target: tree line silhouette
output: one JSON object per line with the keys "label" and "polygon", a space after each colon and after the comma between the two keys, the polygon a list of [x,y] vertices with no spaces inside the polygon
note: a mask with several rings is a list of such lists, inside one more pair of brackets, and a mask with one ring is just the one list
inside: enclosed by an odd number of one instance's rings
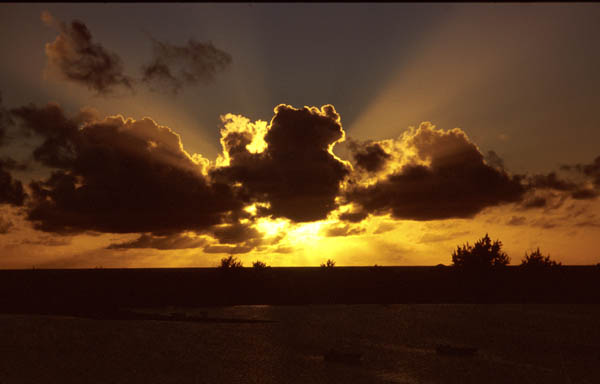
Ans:
{"label": "tree line silhouette", "polygon": [[113,313],[118,308],[157,307],[169,305],[185,306],[240,305],[265,304],[272,305],[402,303],[600,303],[600,266],[563,266],[537,249],[524,255],[520,265],[509,266],[510,260],[499,240],[493,241],[488,234],[472,245],[467,243],[457,248],[451,253],[453,266],[391,266],[351,267],[337,266],[333,259],[326,260],[320,267],[271,267],[261,260],[254,261],[251,268],[244,268],[242,261],[233,255],[223,258],[218,268],[132,269],[46,270],[0,270],[0,291],[12,293],[0,296],[0,313],[43,313],[84,314]]}
{"label": "tree line silhouette", "polygon": [[507,254],[502,251],[502,243],[498,240],[492,242],[487,233],[483,238],[479,240],[472,246],[468,242],[462,246],[458,246],[452,255],[453,266],[458,268],[469,269],[484,269],[504,267],[510,263],[510,259]]}
{"label": "tree line silhouette", "polygon": [[[506,266],[510,263],[511,259],[506,253],[502,251],[502,242],[499,240],[492,241],[487,232],[484,237],[475,242],[473,246],[468,243],[458,246],[452,254],[452,266],[457,269],[474,271],[481,270],[495,270]],[[551,259],[549,255],[544,256],[538,248],[530,253],[526,253],[519,266],[525,269],[532,270],[544,270],[562,266],[561,263]],[[236,257],[232,255],[221,259],[219,268],[225,270],[243,268],[243,262]],[[320,264],[321,268],[328,269],[335,268],[336,262],[332,259],[327,259],[327,261]],[[259,269],[271,268],[262,261],[258,260],[253,262],[252,268]]]}
{"label": "tree line silhouette", "polygon": [[[478,240],[473,246],[468,243],[458,246],[456,250],[452,253],[452,265],[458,269],[471,270],[491,270],[506,267],[510,262],[510,258],[506,253],[502,251],[502,243],[499,239],[493,242],[487,233],[484,237]],[[549,255],[543,256],[538,246],[537,251],[532,251],[529,255],[526,251],[524,258],[521,261],[520,267],[530,270],[543,270],[563,266],[560,262],[552,260]]]}

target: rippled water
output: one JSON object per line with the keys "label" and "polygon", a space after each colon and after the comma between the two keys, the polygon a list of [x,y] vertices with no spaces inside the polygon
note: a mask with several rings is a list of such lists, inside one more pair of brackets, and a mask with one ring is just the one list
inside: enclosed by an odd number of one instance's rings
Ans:
{"label": "rippled water", "polygon": [[[339,305],[335,306],[247,306],[196,309],[164,308],[153,310],[160,313],[182,312],[197,316],[275,320],[275,323],[201,323],[158,321],[107,321],[62,317],[0,315],[0,383],[329,383],[600,383],[600,306],[568,305]],[[330,349],[363,353],[361,364],[326,363],[322,355]],[[478,347],[478,353],[472,357],[439,356],[434,350],[437,344]]]}

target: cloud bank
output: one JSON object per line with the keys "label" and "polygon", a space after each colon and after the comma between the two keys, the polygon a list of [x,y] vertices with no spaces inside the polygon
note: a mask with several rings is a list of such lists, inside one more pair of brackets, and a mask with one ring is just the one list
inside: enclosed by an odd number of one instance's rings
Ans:
{"label": "cloud bank", "polygon": [[[553,173],[542,175],[513,175],[504,169],[502,159],[491,150],[485,156],[461,129],[442,130],[426,122],[395,139],[368,142],[350,141],[350,162],[334,154],[335,145],[346,139],[340,116],[332,105],[297,108],[283,104],[277,106],[270,122],[253,122],[242,116],[229,114],[222,117],[221,142],[223,151],[214,162],[185,151],[179,135],[172,129],[147,118],[136,120],[119,116],[99,117],[93,109],[85,108],[70,117],[58,104],[50,103],[44,106],[27,105],[5,111],[20,130],[40,138],[31,155],[37,164],[51,170],[47,177],[35,179],[25,187],[9,173],[18,165],[10,159],[0,161],[0,203],[21,206],[26,219],[38,230],[62,235],[86,232],[107,233],[138,233],[139,237],[128,242],[111,244],[110,249],[152,248],[158,250],[200,248],[207,253],[246,253],[254,250],[287,249],[280,233],[267,235],[258,224],[268,220],[282,220],[291,226],[323,220],[331,221],[319,231],[325,237],[357,236],[366,233],[364,226],[355,225],[373,216],[387,215],[394,220],[437,220],[473,217],[488,207],[514,203],[520,209],[553,208],[561,206],[568,199],[588,199],[597,196],[600,157],[591,163],[566,166],[561,169],[580,176],[581,180],[573,181]],[[522,225],[529,222],[521,216],[514,216],[506,225]],[[591,196],[579,196],[580,191],[592,191]],[[373,232],[382,233],[391,230],[387,228]]]}
{"label": "cloud bank", "polygon": [[222,222],[226,213],[240,209],[242,204],[236,199],[230,186],[222,183],[209,183],[203,172],[203,162],[192,158],[183,148],[179,136],[168,127],[161,126],[148,117],[138,121],[117,116],[95,120],[85,111],[73,117],[67,117],[57,104],[49,104],[43,107],[27,106],[12,110],[24,129],[34,132],[44,140],[34,151],[34,160],[54,170],[49,178],[32,182],[29,186],[31,193],[27,216],[37,229],[50,232],[69,233],[87,231],[122,233],[144,232],[165,233],[188,230],[201,230]]}
{"label": "cloud bank", "polygon": [[[512,176],[502,170],[487,164],[484,157],[475,144],[471,142],[463,131],[457,128],[447,131],[438,129],[429,123],[423,123],[415,130],[409,131],[399,139],[411,155],[406,157],[401,168],[378,179],[375,183],[366,186],[358,185],[349,188],[345,193],[346,200],[357,205],[362,213],[381,214],[390,213],[395,219],[429,220],[472,217],[485,208],[506,203],[518,202],[524,195],[525,189],[519,176]],[[355,154],[357,163],[363,159]],[[384,157],[378,156],[380,163]],[[366,152],[356,152],[360,155]],[[384,167],[381,163],[378,168]]]}

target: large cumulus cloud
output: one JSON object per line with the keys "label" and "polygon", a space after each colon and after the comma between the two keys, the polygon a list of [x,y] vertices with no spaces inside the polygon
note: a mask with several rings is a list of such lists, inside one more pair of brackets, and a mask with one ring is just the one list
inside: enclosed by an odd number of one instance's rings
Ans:
{"label": "large cumulus cloud", "polygon": [[229,164],[213,169],[211,173],[216,180],[232,183],[239,183],[246,201],[267,203],[259,209],[259,214],[275,218],[284,217],[296,222],[314,221],[326,218],[329,212],[337,208],[335,200],[339,193],[341,181],[350,173],[351,167],[333,154],[332,149],[335,144],[344,139],[344,132],[341,125],[340,117],[331,105],[324,106],[320,109],[314,107],[298,109],[283,104],[275,107],[275,115],[264,133],[264,145],[261,152],[252,152],[248,147],[257,139],[253,136],[258,133],[251,130],[238,129],[224,130],[222,142]]}
{"label": "large cumulus cloud", "polygon": [[407,156],[404,165],[398,170],[386,175],[372,184],[350,186],[345,195],[347,201],[358,205],[363,212],[378,214],[390,213],[393,217],[399,219],[428,220],[471,217],[487,207],[505,203],[517,202],[524,196],[525,189],[519,176],[512,176],[500,169],[487,164],[484,157],[475,144],[471,142],[463,131],[457,128],[447,131],[441,130],[428,123],[422,123],[418,129],[407,132],[401,139],[404,147],[413,152],[414,156]]}
{"label": "large cumulus cloud", "polygon": [[242,208],[229,185],[221,183],[210,183],[203,173],[204,163],[194,159],[183,149],[179,135],[167,127],[159,125],[148,117],[138,121],[118,116],[97,120],[87,111],[68,118],[57,104],[49,104],[43,107],[31,105],[13,109],[12,113],[20,122],[24,129],[33,131],[44,140],[34,151],[34,159],[53,170],[51,177],[30,183],[31,200],[28,204],[27,218],[40,230],[52,232],[78,232],[87,230],[118,233],[151,232],[159,235],[184,230],[202,230],[222,222],[228,213]]}
{"label": "large cumulus cloud", "polygon": [[584,177],[584,183],[567,180],[555,173],[529,176],[511,175],[505,170],[501,158],[493,152],[484,155],[461,129],[441,130],[428,123],[409,130],[398,139],[362,142],[354,141],[349,145],[352,163],[338,158],[333,151],[335,145],[345,139],[340,117],[333,106],[295,108],[284,104],[277,106],[270,122],[252,122],[240,116],[228,115],[223,117],[224,126],[221,132],[222,153],[213,164],[199,155],[190,156],[184,149],[178,134],[147,117],[138,121],[117,116],[101,118],[89,108],[69,117],[58,104],[39,107],[32,104],[9,110],[10,117],[22,129],[41,139],[31,154],[34,160],[50,170],[49,176],[35,180],[28,185],[29,198],[21,184],[8,171],[17,165],[14,161],[0,160],[0,204],[25,205],[25,217],[40,231],[64,234],[92,231],[114,233],[139,233],[138,239],[110,245],[111,249],[151,248],[158,249],[202,248],[207,253],[238,253],[282,249],[284,234],[262,233],[260,224],[266,220],[283,218],[297,224],[337,217],[340,222],[324,227],[323,236],[350,236],[364,234],[364,228],[354,225],[373,215],[389,215],[395,219],[430,220],[472,217],[487,207],[518,202],[522,208],[547,208],[563,202],[569,196],[576,199],[581,191],[597,191],[599,161],[564,168]]}

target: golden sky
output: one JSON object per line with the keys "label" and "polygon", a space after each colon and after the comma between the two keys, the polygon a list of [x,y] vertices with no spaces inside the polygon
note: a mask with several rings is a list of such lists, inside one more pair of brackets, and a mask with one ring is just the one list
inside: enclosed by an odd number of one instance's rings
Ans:
{"label": "golden sky", "polygon": [[[588,40],[598,41],[599,7],[439,5],[252,5],[179,5],[147,7],[138,17],[111,26],[118,12],[134,15],[138,5],[124,5],[115,10],[103,5],[3,5],[1,46],[10,54],[1,66],[0,145],[0,268],[186,267],[215,266],[223,256],[236,255],[247,265],[258,259],[274,266],[314,266],[333,258],[340,265],[448,265],[455,246],[489,235],[501,240],[514,265],[536,247],[565,264],[596,264],[600,259],[594,245],[600,225],[600,161],[594,115],[599,80],[593,65],[600,57],[587,48]],[[349,20],[373,25],[373,31],[347,39]],[[180,19],[179,27],[150,28],[164,12]],[[316,32],[298,23],[304,17],[322,21]],[[231,31],[218,30],[226,17],[240,21]],[[31,28],[14,35],[15,27],[32,24]],[[263,18],[274,19],[275,26],[263,27]],[[392,25],[393,14],[406,22]],[[11,33],[22,45],[7,40]],[[279,38],[268,32],[280,28]],[[288,18],[293,9],[298,17]]]}

